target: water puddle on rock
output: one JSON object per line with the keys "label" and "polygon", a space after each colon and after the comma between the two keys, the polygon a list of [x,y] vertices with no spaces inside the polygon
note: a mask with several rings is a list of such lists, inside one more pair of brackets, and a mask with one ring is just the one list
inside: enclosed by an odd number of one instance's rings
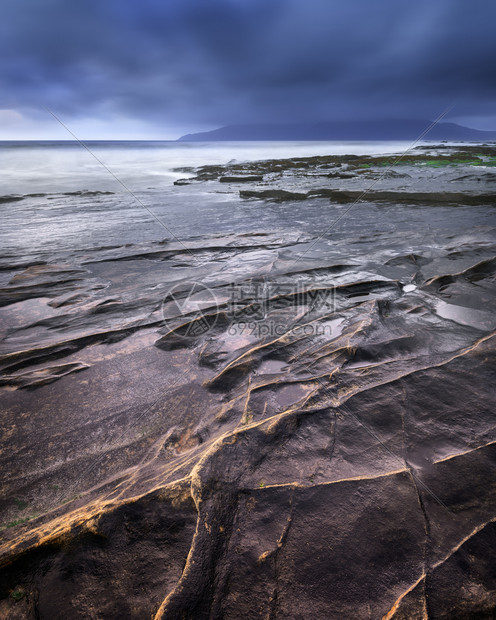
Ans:
{"label": "water puddle on rock", "polygon": [[441,317],[455,322],[459,324],[468,326],[483,330],[491,330],[496,328],[496,317],[492,313],[476,309],[450,304],[440,300],[436,305],[435,312]]}

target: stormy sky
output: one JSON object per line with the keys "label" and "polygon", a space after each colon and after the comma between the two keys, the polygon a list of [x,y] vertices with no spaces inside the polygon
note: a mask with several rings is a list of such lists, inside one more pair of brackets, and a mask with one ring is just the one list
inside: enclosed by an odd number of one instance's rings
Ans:
{"label": "stormy sky", "polygon": [[447,119],[477,128],[496,129],[496,3],[492,0],[374,0],[119,0],[2,0],[0,27],[0,139],[64,139],[71,138],[46,110],[47,106],[82,139],[129,138],[175,139],[184,133],[215,128],[226,124],[398,118],[432,119],[454,103]]}

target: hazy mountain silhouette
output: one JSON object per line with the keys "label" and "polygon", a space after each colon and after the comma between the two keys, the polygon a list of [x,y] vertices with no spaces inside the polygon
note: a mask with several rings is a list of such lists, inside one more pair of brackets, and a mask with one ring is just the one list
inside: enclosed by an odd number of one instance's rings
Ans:
{"label": "hazy mountain silhouette", "polygon": [[[307,140],[311,141],[324,140],[414,140],[419,138],[430,125],[431,121],[413,120],[386,120],[384,121],[362,121],[280,124],[233,125],[206,132],[195,133],[182,136],[178,141],[262,141]],[[425,140],[477,141],[496,140],[496,131],[482,131],[447,122],[442,122],[432,127],[424,137]]]}

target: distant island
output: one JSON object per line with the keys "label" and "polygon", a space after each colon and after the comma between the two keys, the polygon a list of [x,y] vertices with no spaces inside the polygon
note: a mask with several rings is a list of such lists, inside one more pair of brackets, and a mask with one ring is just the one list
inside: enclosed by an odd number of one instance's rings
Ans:
{"label": "distant island", "polygon": [[[231,125],[210,131],[183,135],[178,141],[284,141],[289,140],[304,141],[337,140],[341,141],[368,140],[417,140],[429,126],[432,121],[420,120],[384,120],[382,121],[362,121],[280,124]],[[496,131],[482,131],[447,122],[441,122],[431,128],[424,138],[425,140],[472,141],[491,141],[496,140]]]}

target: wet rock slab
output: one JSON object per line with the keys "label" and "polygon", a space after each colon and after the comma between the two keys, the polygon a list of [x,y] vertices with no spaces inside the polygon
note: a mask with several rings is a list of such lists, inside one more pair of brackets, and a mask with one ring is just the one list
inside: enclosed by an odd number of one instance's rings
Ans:
{"label": "wet rock slab", "polygon": [[[230,192],[248,208],[258,202],[280,219],[281,227],[78,250],[26,259],[5,256],[2,263],[0,376],[3,405],[1,451],[1,560],[0,616],[8,618],[408,618],[492,618],[496,607],[496,577],[493,554],[496,539],[496,428],[494,423],[495,291],[495,205],[491,188],[493,149],[482,147],[422,151],[391,166],[391,158],[331,157],[207,167],[198,171],[195,184],[206,184],[211,192]],[[333,223],[377,178],[383,179],[339,225]],[[307,218],[321,225],[303,232],[289,220]],[[252,201],[237,194],[251,191]]]}

